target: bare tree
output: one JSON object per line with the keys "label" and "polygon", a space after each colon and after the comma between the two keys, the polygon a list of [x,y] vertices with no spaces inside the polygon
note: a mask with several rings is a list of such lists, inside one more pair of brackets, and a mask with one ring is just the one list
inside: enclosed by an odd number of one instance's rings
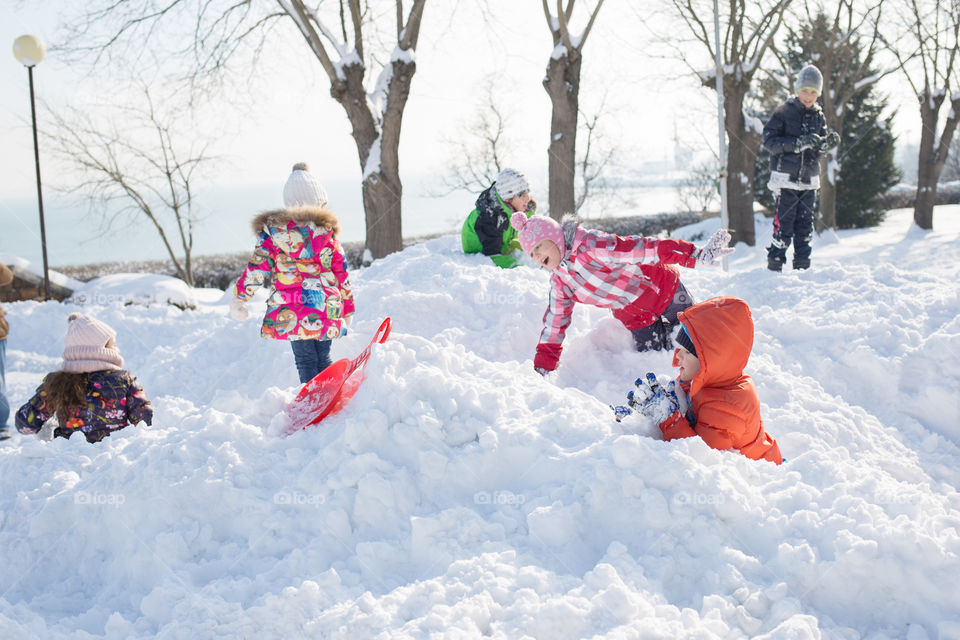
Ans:
{"label": "bare tree", "polygon": [[[769,0],[765,2],[747,3],[740,0],[729,0],[725,13],[720,16],[721,27],[720,58],[723,72],[724,114],[724,126],[728,140],[726,181],[732,242],[744,242],[751,246],[755,244],[754,215],[754,180],[757,153],[762,142],[762,130],[757,119],[745,116],[745,104],[754,76],[780,27],[791,0]],[[697,43],[706,49],[712,62],[715,55],[714,29],[712,21],[713,9],[711,3],[694,0],[671,0],[674,8]],[[716,70],[712,67],[707,71],[698,71],[703,86],[715,89]],[[689,50],[684,49],[679,52],[683,60],[696,72]]]}
{"label": "bare tree", "polygon": [[570,33],[570,22],[576,0],[567,0],[565,9],[562,0],[556,2],[556,15],[552,14],[547,0],[542,0],[544,14],[553,39],[554,48],[549,60],[543,85],[551,100],[552,110],[550,144],[548,150],[549,212],[552,217],[559,220],[565,213],[571,213],[576,210],[575,189],[577,123],[579,112],[579,94],[583,47],[587,39],[604,0],[598,0],[592,11],[583,33],[577,36]]}
{"label": "bare tree", "polygon": [[608,144],[599,125],[603,109],[602,104],[596,113],[586,114],[581,109],[582,123],[579,129],[583,142],[583,152],[578,159],[576,176],[579,176],[579,183],[575,191],[574,213],[579,213],[585,204],[593,199],[606,200],[613,196],[615,190],[605,178],[605,171],[615,163],[616,149]]}
{"label": "bare tree", "polygon": [[719,169],[715,155],[708,161],[700,161],[693,164],[689,170],[688,175],[677,183],[677,194],[680,205],[688,211],[703,213],[707,211],[710,206],[716,203],[719,197]]}
{"label": "bare tree", "polygon": [[[921,133],[918,157],[917,195],[914,207],[914,222],[923,229],[933,229],[933,208],[936,202],[938,181],[947,160],[960,115],[960,62],[958,55],[960,28],[960,7],[957,2],[905,0],[900,22],[909,28],[909,46],[897,46],[896,42],[890,47],[918,100],[921,120]],[[939,128],[940,111],[946,101],[949,107],[942,129]]]}
{"label": "bare tree", "polygon": [[109,223],[126,214],[145,218],[156,230],[176,270],[176,275],[190,286],[194,285],[192,257],[195,221],[193,184],[195,172],[216,158],[207,154],[208,143],[198,142],[191,133],[189,145],[177,133],[177,120],[172,111],[156,105],[148,89],[143,87],[143,105],[125,106],[97,106],[96,111],[101,116],[96,121],[85,112],[74,108],[66,114],[50,111],[53,126],[46,135],[51,143],[52,153],[81,176],[79,182],[66,190],[84,195],[93,203],[100,205]]}
{"label": "bare tree", "polygon": [[[350,122],[362,173],[362,190],[365,213],[367,248],[376,259],[402,248],[401,207],[402,185],[399,175],[399,143],[402,119],[416,65],[413,54],[417,46],[425,0],[413,0],[405,13],[402,0],[396,0],[392,10],[377,14],[370,4],[361,0],[340,0],[336,8],[320,3],[311,8],[305,0],[276,0],[275,4],[241,0],[107,0],[87,9],[85,17],[76,26],[86,50],[101,54],[123,42],[133,42],[143,50],[162,39],[161,24],[170,25],[175,37],[163,38],[164,43],[186,40],[189,44],[175,53],[188,56],[194,81],[206,74],[219,74],[239,51],[250,50],[256,55],[279,30],[272,28],[279,20],[295,27],[329,78],[331,95],[343,108]],[[367,70],[376,64],[381,67],[368,93],[365,83]],[[376,27],[394,21],[394,29],[388,37],[378,33]],[[382,39],[388,43],[379,60],[371,50]]]}
{"label": "bare tree", "polygon": [[[485,102],[478,107],[469,123],[461,128],[461,137],[444,140],[452,149],[448,174],[441,179],[445,188],[436,195],[444,195],[457,191],[479,192],[490,186],[515,148],[517,139],[512,133],[508,114],[499,106],[500,102],[494,94],[494,82],[483,82],[487,88]],[[579,212],[588,201],[604,201],[614,196],[616,190],[606,179],[606,171],[615,164],[616,148],[609,144],[601,129],[602,116],[606,110],[603,100],[594,113],[588,114],[581,109],[578,130],[583,149],[575,165],[576,178],[575,203],[572,212]]]}
{"label": "bare tree", "polygon": [[461,136],[455,139],[449,137],[444,140],[445,144],[451,148],[448,174],[441,179],[445,190],[437,195],[444,195],[461,190],[475,193],[486,189],[495,179],[500,170],[504,168],[504,161],[513,150],[512,137],[506,135],[509,128],[508,114],[503,111],[494,93],[494,84],[489,77],[483,84],[486,88],[486,98],[482,105],[478,105],[470,121],[460,128]]}
{"label": "bare tree", "polygon": [[[802,12],[809,25],[799,30],[790,29],[787,41],[803,51],[801,64],[814,61],[823,74],[824,85],[821,97],[827,127],[842,136],[844,116],[851,100],[873,86],[885,76],[897,70],[896,65],[882,70],[876,70],[877,56],[886,48],[879,26],[882,16],[883,0],[875,0],[871,5],[851,0],[837,0],[831,17],[823,12],[823,6],[805,4]],[[821,215],[817,222],[817,232],[836,228],[837,178],[840,173],[844,149],[835,147],[822,160],[825,179],[821,183],[819,200]],[[788,81],[799,69],[793,62],[797,61],[798,52],[778,50],[785,72],[781,77]],[[789,95],[794,87],[784,86],[785,92]]]}
{"label": "bare tree", "polygon": [[960,180],[960,137],[955,136],[952,141],[950,146],[950,150],[942,172],[940,178],[940,182],[950,182]]}

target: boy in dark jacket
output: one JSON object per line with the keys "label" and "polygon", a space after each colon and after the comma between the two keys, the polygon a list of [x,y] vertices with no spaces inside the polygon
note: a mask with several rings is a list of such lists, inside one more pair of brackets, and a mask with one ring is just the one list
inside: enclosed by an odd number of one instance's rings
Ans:
{"label": "boy in dark jacket", "polygon": [[482,192],[477,198],[474,209],[468,216],[462,228],[462,245],[464,253],[482,253],[490,257],[495,264],[503,268],[511,268],[517,265],[516,259],[510,255],[514,249],[519,248],[516,242],[516,231],[511,227],[510,218],[514,212],[525,212],[528,218],[535,212],[536,204],[530,195],[528,182],[522,173],[514,169],[506,168],[501,171],[492,185]]}
{"label": "boy in dark jacket", "polygon": [[797,75],[796,94],[779,107],[769,119],[763,131],[763,145],[771,154],[771,175],[768,186],[776,197],[773,239],[768,249],[768,268],[779,273],[786,259],[786,252],[792,241],[794,245],[793,269],[806,269],[810,267],[811,242],[813,230],[813,215],[816,192],[819,187],[819,157],[839,143],[839,135],[828,131],[822,110],[817,100],[822,90],[823,78],[821,73],[814,65],[806,65]]}

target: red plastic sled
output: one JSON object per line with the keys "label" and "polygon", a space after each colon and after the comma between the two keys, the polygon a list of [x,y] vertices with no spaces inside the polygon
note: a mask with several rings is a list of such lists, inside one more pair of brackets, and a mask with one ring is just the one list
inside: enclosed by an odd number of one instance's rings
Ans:
{"label": "red plastic sled", "polygon": [[343,359],[336,361],[304,385],[300,392],[287,408],[287,413],[291,421],[290,432],[307,428],[338,412],[354,394],[364,380],[363,369],[370,355],[374,344],[385,342],[391,330],[391,319],[388,317],[383,321],[367,348],[353,360]]}

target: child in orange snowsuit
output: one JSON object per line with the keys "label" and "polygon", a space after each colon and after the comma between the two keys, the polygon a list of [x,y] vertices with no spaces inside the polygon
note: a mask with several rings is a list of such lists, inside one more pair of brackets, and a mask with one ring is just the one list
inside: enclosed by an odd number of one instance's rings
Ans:
{"label": "child in orange snowsuit", "polygon": [[744,300],[732,297],[716,297],[691,306],[677,315],[681,326],[676,339],[679,346],[675,353],[673,364],[681,369],[678,378],[661,388],[653,373],[637,381],[638,390],[630,394],[630,404],[657,421],[666,441],[699,435],[712,449],[734,449],[752,460],[764,459],[780,465],[783,460],[777,443],[764,429],[760,413],[760,402],[752,379],[743,373],[752,349],[754,330],[750,309]]}

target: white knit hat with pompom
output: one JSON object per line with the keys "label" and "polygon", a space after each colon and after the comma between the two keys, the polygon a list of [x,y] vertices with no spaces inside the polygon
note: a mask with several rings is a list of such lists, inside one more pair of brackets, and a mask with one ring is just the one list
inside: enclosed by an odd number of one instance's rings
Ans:
{"label": "white knit hat with pompom", "polygon": [[505,168],[498,175],[494,183],[497,194],[505,201],[509,200],[516,196],[529,191],[529,185],[524,175],[515,169]]}
{"label": "white knit hat with pompom", "polygon": [[317,178],[310,173],[308,165],[304,162],[298,162],[293,167],[292,171],[285,184],[283,190],[284,206],[288,208],[307,206],[323,207],[328,203],[327,192]]}

